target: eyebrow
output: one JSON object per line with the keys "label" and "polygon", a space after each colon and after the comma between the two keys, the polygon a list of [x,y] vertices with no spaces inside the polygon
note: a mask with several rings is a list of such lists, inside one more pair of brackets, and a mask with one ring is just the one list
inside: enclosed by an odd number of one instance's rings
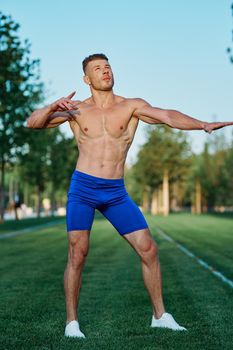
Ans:
{"label": "eyebrow", "polygon": [[[94,68],[93,69],[100,67],[100,65],[96,65],[92,67]],[[105,64],[105,67],[110,67],[110,65],[109,64]]]}

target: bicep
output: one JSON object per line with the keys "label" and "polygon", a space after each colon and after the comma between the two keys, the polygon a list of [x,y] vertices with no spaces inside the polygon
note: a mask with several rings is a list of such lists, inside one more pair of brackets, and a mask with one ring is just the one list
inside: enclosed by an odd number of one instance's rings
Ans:
{"label": "bicep", "polygon": [[142,115],[138,115],[137,118],[142,121],[148,124],[162,124],[162,122],[153,118],[146,116]]}

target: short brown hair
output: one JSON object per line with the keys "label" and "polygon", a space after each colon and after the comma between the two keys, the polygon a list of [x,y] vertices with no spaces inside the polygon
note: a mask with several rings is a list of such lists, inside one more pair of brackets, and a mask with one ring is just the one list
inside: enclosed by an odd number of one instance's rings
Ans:
{"label": "short brown hair", "polygon": [[94,54],[90,55],[83,60],[82,65],[84,73],[85,73],[86,67],[88,63],[94,60],[101,59],[105,60],[109,61],[108,60],[107,56],[101,53],[99,54]]}

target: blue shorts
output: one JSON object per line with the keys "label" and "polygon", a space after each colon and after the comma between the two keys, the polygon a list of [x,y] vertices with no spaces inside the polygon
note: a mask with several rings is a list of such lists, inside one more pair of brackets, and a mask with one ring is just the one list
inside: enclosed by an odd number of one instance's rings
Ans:
{"label": "blue shorts", "polygon": [[126,190],[123,178],[117,179],[108,179],[97,177],[75,170],[72,175],[68,195],[66,210],[66,214],[67,232],[75,230],[91,230],[94,219],[95,209],[97,209],[108,219],[118,232],[122,235],[141,229],[148,228],[148,225],[142,213],[138,207],[130,197]]}

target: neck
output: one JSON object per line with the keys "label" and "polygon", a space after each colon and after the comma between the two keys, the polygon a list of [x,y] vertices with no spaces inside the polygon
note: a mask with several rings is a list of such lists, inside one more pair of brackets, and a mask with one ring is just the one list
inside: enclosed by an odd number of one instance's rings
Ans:
{"label": "neck", "polygon": [[108,91],[99,91],[91,89],[92,95],[92,97],[91,97],[93,101],[96,106],[102,108],[107,107],[113,103],[114,101],[114,94],[112,90]]}

